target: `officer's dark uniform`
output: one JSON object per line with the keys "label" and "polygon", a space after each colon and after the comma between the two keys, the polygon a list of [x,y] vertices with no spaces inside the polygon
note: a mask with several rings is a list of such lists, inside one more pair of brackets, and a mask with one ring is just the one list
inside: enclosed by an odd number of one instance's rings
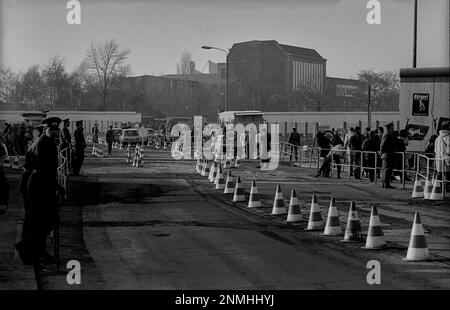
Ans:
{"label": "officer's dark uniform", "polygon": [[77,128],[74,132],[75,146],[75,158],[73,170],[73,174],[75,175],[79,175],[80,170],[84,161],[84,153],[86,146],[86,144],[83,132],[82,125],[82,121],[77,121],[76,126],[77,124]]}
{"label": "officer's dark uniform", "polygon": [[[62,149],[63,149],[71,145],[71,137],[69,129],[65,126],[64,126],[61,131],[61,134],[60,141]],[[65,124],[69,122],[69,119],[65,119],[64,121],[64,125]]]}
{"label": "officer's dark uniform", "polygon": [[[46,243],[47,235],[52,231],[59,220],[57,206],[57,199],[56,195],[57,187],[57,173],[58,159],[57,146],[54,138],[48,136],[44,133],[31,145],[26,154],[26,159],[25,168],[28,172],[26,189],[21,188],[25,195],[25,199],[26,203],[25,208],[26,214],[25,218],[23,236],[24,240],[28,240],[25,247],[18,247],[19,252],[26,252],[30,264],[37,264],[40,257],[45,257],[49,256],[46,250]],[[60,118],[46,118],[43,123],[57,130],[60,120]]]}
{"label": "officer's dark uniform", "polygon": [[[383,135],[380,147],[380,150],[382,161],[384,175],[383,176],[383,187],[389,188],[391,187],[390,182],[392,174],[393,169],[395,164],[395,140],[393,134],[386,130],[385,134]],[[393,127],[393,123],[389,123],[391,124],[386,125],[387,129]]]}

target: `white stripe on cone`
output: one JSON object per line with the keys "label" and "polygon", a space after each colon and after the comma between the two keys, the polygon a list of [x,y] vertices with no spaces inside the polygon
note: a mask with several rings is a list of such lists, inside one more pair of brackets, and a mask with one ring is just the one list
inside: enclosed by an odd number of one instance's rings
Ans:
{"label": "white stripe on cone", "polygon": [[[407,255],[403,260],[408,261],[425,261],[430,258],[428,247],[427,248],[423,227],[420,218],[419,212],[416,212],[412,229],[411,234],[410,240],[408,248]],[[425,243],[423,247],[418,248],[414,247],[415,239],[418,237],[423,237]]]}
{"label": "white stripe on cone", "polygon": [[[290,202],[289,207],[288,214],[286,222],[291,223],[300,222],[302,218],[302,216],[298,198],[295,193],[295,190],[292,190]],[[298,213],[299,214],[294,214],[294,213]]]}
{"label": "white stripe on cone", "polygon": [[417,175],[414,183],[413,192],[411,197],[414,198],[424,198],[424,194],[422,186],[422,181],[418,179],[420,178]]}
{"label": "white stripe on cone", "polygon": [[287,210],[285,206],[283,195],[281,191],[281,188],[278,184],[274,200],[272,212],[271,214],[273,215],[277,215],[286,214],[287,212]]}
{"label": "white stripe on cone", "polygon": [[308,224],[306,230],[319,230],[323,229],[323,220],[320,209],[319,203],[318,203],[316,195],[313,195],[313,199],[312,197],[310,212]]}
{"label": "white stripe on cone", "polygon": [[216,175],[215,185],[215,189],[218,190],[223,190],[225,187],[223,174],[221,166],[219,166],[218,169],[218,171]]}
{"label": "white stripe on cone", "polygon": [[227,175],[227,177],[224,192],[222,193],[227,194],[229,194],[234,192],[234,183],[233,176],[231,176],[231,172],[229,171]]}
{"label": "white stripe on cone", "polygon": [[252,182],[252,183],[249,200],[248,205],[249,208],[252,208],[261,207],[261,203],[258,196],[258,190],[255,181]]}
{"label": "white stripe on cone", "polygon": [[[366,243],[363,249],[381,249],[386,247],[386,240],[384,234],[382,230],[382,224],[378,213],[375,206],[372,207],[372,208],[368,231],[367,236]],[[379,227],[380,233],[379,235],[371,235],[371,228],[373,228],[374,227]]]}
{"label": "white stripe on cone", "polygon": [[242,190],[242,194],[239,195],[238,193],[238,189],[243,189],[239,176],[236,183],[234,194],[233,201],[234,202],[241,202],[245,201],[245,196],[243,192]]}
{"label": "white stripe on cone", "polygon": [[443,192],[442,181],[441,181],[436,177],[433,183],[433,187],[429,200],[443,200]]}
{"label": "white stripe on cone", "polygon": [[[343,234],[342,228],[340,224],[340,221],[337,209],[335,205],[334,204],[334,199],[333,196],[330,200],[329,210],[328,213],[327,220],[323,235],[334,236]],[[334,221],[334,226],[333,224]]]}

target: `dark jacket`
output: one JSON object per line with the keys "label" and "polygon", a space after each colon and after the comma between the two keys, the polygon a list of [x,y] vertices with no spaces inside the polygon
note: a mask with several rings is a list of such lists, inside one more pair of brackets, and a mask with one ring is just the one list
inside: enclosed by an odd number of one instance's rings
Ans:
{"label": "dark jacket", "polygon": [[108,130],[106,133],[106,141],[109,142],[113,142],[114,140],[114,134],[112,130]]}
{"label": "dark jacket", "polygon": [[350,151],[351,150],[361,150],[361,148],[363,141],[364,138],[362,134],[360,133],[355,133],[354,135],[350,137],[349,142]]}
{"label": "dark jacket", "polygon": [[387,132],[383,135],[380,146],[380,153],[383,155],[380,157],[385,158],[393,156],[394,156],[395,152],[395,145],[396,143],[393,134]]}
{"label": "dark jacket", "polygon": [[77,128],[74,133],[75,145],[75,151],[78,152],[84,152],[84,150],[86,147],[86,145],[84,135],[82,130],[78,128]]}
{"label": "dark jacket", "polygon": [[288,143],[291,144],[296,145],[296,146],[300,145],[300,136],[298,132],[292,132],[289,137]]}

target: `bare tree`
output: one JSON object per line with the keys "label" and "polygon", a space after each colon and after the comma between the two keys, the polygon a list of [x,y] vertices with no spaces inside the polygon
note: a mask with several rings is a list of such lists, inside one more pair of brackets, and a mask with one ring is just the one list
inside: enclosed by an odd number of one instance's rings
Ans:
{"label": "bare tree", "polygon": [[180,61],[177,65],[177,73],[180,74],[189,74],[193,73],[191,70],[192,54],[189,52],[184,52],[181,54],[181,58]]}
{"label": "bare tree", "polygon": [[101,44],[94,45],[94,42],[92,42],[82,66],[93,78],[86,81],[102,96],[102,104],[101,109],[105,111],[109,87],[110,87],[112,79],[113,79],[122,73],[130,70],[124,70],[122,66],[131,51],[127,49],[120,51],[118,42],[113,39]]}
{"label": "bare tree", "polygon": [[57,108],[57,102],[61,103],[63,97],[63,93],[67,92],[68,86],[68,75],[65,69],[64,64],[64,59],[58,56],[54,56],[44,67],[42,70],[42,76],[45,82],[49,95],[50,100],[50,104],[54,110]]}

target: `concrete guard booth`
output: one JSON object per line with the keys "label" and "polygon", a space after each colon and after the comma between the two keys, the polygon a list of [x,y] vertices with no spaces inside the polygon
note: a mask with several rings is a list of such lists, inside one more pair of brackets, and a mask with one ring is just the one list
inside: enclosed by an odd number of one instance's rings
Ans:
{"label": "concrete guard booth", "polygon": [[449,91],[450,67],[435,67],[433,68],[404,68],[400,70],[400,78],[401,82],[399,107],[400,113],[401,128],[405,128],[408,132],[409,140],[407,151],[423,152],[429,139],[433,134],[437,134],[443,121],[450,119],[450,98]]}

